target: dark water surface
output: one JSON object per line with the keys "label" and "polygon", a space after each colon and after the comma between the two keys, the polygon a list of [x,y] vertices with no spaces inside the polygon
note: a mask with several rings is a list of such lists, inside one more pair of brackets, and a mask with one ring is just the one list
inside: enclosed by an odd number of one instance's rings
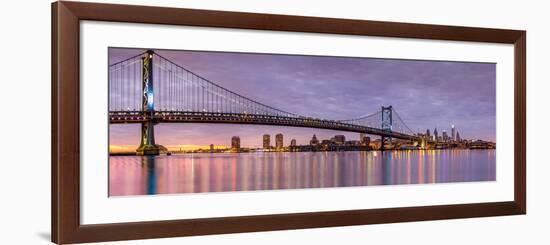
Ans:
{"label": "dark water surface", "polygon": [[179,154],[168,156],[143,157],[139,156],[109,156],[109,196],[140,195],[211,192],[333,187],[384,185],[480,181],[494,181],[496,174],[496,150],[421,150],[419,151],[355,152],[295,152],[219,153]]}

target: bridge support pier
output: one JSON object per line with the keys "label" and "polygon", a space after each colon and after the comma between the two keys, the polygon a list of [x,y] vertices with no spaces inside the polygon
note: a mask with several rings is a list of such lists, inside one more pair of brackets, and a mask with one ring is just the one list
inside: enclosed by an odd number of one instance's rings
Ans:
{"label": "bridge support pier", "polygon": [[160,147],[155,144],[154,133],[154,102],[153,98],[154,94],[153,85],[153,51],[149,50],[146,56],[142,58],[142,101],[143,115],[148,121],[143,122],[141,126],[141,140],[140,145],[136,151],[138,155],[159,155],[160,151]]}
{"label": "bridge support pier", "polygon": [[[381,109],[381,129],[390,132],[392,131],[393,117],[393,110],[391,105],[387,107],[382,106]],[[389,137],[381,136],[381,151],[385,151],[385,143],[389,138],[390,146],[391,148],[391,137]]]}

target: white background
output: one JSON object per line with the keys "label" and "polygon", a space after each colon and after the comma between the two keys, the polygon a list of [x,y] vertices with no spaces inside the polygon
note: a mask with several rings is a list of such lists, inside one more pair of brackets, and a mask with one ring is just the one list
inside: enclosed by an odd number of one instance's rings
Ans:
{"label": "white background", "polygon": [[[503,217],[346,227],[178,238],[123,242],[116,244],[260,244],[300,243],[313,244],[333,244],[341,241],[350,244],[380,243],[389,244],[478,244],[482,243],[501,244],[525,243],[530,244],[549,244],[547,221],[550,216],[549,179],[550,168],[544,152],[546,148],[545,141],[549,136],[547,130],[547,110],[549,88],[548,61],[550,38],[549,31],[545,23],[550,21],[546,6],[542,6],[543,1],[504,3],[500,1],[460,1],[455,3],[436,1],[379,1],[367,3],[363,1],[298,1],[294,0],[252,1],[200,1],[127,1],[123,2],[195,8],[275,13],[410,22],[524,29],[528,29],[528,125],[528,216]],[[4,109],[2,116],[2,172],[1,185],[3,189],[0,214],[3,231],[0,240],[4,244],[46,244],[49,238],[50,212],[50,116],[50,41],[50,1],[36,1],[5,2],[0,21],[2,28],[2,57],[1,61]],[[24,111],[32,111],[32,120],[22,120]],[[36,148],[29,152],[29,147]]]}

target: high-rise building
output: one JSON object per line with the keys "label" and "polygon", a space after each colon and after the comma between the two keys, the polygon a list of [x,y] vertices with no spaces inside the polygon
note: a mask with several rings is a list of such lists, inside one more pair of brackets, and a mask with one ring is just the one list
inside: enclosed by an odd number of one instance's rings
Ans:
{"label": "high-rise building", "polygon": [[239,150],[240,148],[240,137],[238,136],[233,136],[231,140],[231,146],[232,150]]}
{"label": "high-rise building", "polygon": [[210,152],[214,152],[214,144],[210,144]]}
{"label": "high-rise building", "polygon": [[311,137],[313,138],[310,140],[310,145],[313,145],[314,146],[319,144],[319,140],[317,138],[315,134]]}
{"label": "high-rise building", "polygon": [[456,141],[459,142],[461,141],[460,136],[458,130],[456,132]]}
{"label": "high-rise building", "polygon": [[449,140],[446,130],[443,130],[442,135],[443,141],[446,142]]}
{"label": "high-rise building", "polygon": [[434,141],[438,141],[438,132],[436,127],[434,130]]}
{"label": "high-rise building", "polygon": [[296,139],[292,139],[290,143],[291,148],[292,147],[295,147],[296,145]]}
{"label": "high-rise building", "polygon": [[271,148],[270,141],[270,135],[268,134],[264,134],[263,137],[263,149],[269,150]]}
{"label": "high-rise building", "polygon": [[426,131],[426,137],[429,138],[431,137],[430,131],[428,128]]}
{"label": "high-rise building", "polygon": [[336,144],[343,145],[345,142],[345,136],[343,135],[335,135],[334,137],[334,141]]}
{"label": "high-rise building", "polygon": [[279,133],[280,134],[276,134],[276,135],[275,138],[276,136],[275,142],[277,151],[278,150],[282,150],[283,148],[283,134]]}
{"label": "high-rise building", "polygon": [[456,140],[456,133],[454,124],[453,123],[451,130],[451,140],[454,141]]}

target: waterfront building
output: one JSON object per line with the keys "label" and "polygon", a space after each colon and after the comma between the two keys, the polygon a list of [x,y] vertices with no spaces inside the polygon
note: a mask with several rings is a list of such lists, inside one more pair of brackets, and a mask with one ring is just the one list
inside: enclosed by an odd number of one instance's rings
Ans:
{"label": "waterfront building", "polygon": [[210,152],[214,152],[214,144],[210,144]]}
{"label": "waterfront building", "polygon": [[270,135],[268,134],[264,134],[263,137],[263,149],[267,150],[271,149],[270,140]]}
{"label": "waterfront building", "polygon": [[436,129],[435,127],[433,134],[434,132],[434,140],[437,142],[439,140],[438,135],[437,127]]}
{"label": "waterfront building", "polygon": [[345,136],[343,135],[335,135],[334,137],[334,141],[336,144],[343,145],[345,142]]}
{"label": "waterfront building", "polygon": [[276,145],[275,146],[277,150],[282,150],[283,148],[283,134],[279,133],[280,134],[276,134],[275,143]]}
{"label": "waterfront building", "polygon": [[428,128],[426,131],[426,137],[429,138],[431,137],[430,131]]}
{"label": "waterfront building", "polygon": [[289,150],[293,152],[298,150],[297,146],[296,139],[291,139],[290,143]]}
{"label": "waterfront building", "polygon": [[470,142],[469,147],[471,149],[496,149],[496,144],[491,142],[481,140],[478,140]]}
{"label": "waterfront building", "polygon": [[336,144],[335,144],[333,139],[325,139],[321,141],[320,146],[320,150],[325,151],[332,151],[336,150]]}
{"label": "waterfront building", "polygon": [[240,148],[240,137],[238,136],[233,136],[231,140],[231,146],[232,150],[239,150]]}
{"label": "waterfront building", "polygon": [[458,130],[456,132],[456,141],[459,142],[461,141],[460,136]]}
{"label": "waterfront building", "polygon": [[319,140],[317,138],[315,134],[314,134],[311,140],[310,141],[310,145],[314,146],[319,144]]}
{"label": "waterfront building", "polygon": [[369,146],[371,140],[370,137],[366,136],[365,136],[361,138],[361,145],[364,146]]}
{"label": "waterfront building", "polygon": [[292,139],[290,143],[291,148],[292,147],[295,147],[296,145],[296,139]]}

